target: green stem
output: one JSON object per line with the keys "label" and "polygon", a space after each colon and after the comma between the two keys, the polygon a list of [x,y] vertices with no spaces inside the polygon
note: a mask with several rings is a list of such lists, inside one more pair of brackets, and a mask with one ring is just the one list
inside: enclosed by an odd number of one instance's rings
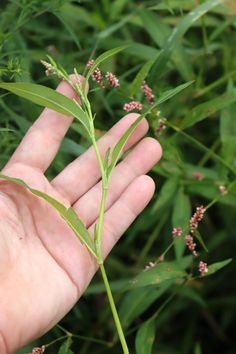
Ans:
{"label": "green stem", "polygon": [[105,268],[103,264],[101,264],[100,267],[101,272],[106,290],[110,305],[116,327],[124,354],[129,354],[129,350],[126,341],[123,331],[118,314],[116,308],[114,300],[109,283],[106,273]]}
{"label": "green stem", "polygon": [[99,217],[98,222],[97,234],[95,236],[95,245],[98,257],[99,266],[103,264],[103,260],[101,247],[101,243],[102,231],[103,221],[105,210],[106,200],[107,192],[108,190],[106,186],[103,186],[102,191],[102,197],[101,201]]}

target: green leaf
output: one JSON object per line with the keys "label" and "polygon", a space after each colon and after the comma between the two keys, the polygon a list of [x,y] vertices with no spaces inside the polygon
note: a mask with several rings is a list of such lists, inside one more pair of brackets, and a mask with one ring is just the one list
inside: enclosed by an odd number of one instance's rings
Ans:
{"label": "green leaf", "polygon": [[138,274],[136,278],[133,279],[131,283],[133,288],[141,287],[149,285],[158,285],[164,282],[165,281],[180,278],[185,278],[187,274],[183,269],[183,268],[180,263],[174,262],[161,262],[151,268],[145,270]]}
{"label": "green leaf", "polygon": [[[145,29],[149,34],[155,43],[161,48],[165,45],[166,41],[170,35],[172,31],[171,27],[168,26],[163,20],[163,18],[150,11],[140,7],[139,14],[143,23]],[[194,76],[193,70],[191,65],[191,61],[189,59],[189,55],[185,51],[182,45],[178,43],[171,53],[171,57],[175,67],[177,68],[179,72],[182,76],[184,80],[188,80],[193,78]]]}
{"label": "green leaf", "polygon": [[73,353],[70,349],[70,348],[72,344],[72,340],[69,336],[68,338],[60,347],[58,354],[73,354]]}
{"label": "green leaf", "polygon": [[[236,104],[231,104],[227,106],[229,107],[225,107],[222,111],[220,119],[220,136],[222,144],[222,154],[224,159],[230,163],[233,163],[234,160],[236,155],[236,120],[235,118]],[[236,92],[234,88],[232,80],[230,80],[228,84],[227,91],[227,95],[236,97]]]}
{"label": "green leaf", "polygon": [[107,173],[108,179],[110,175],[116,164],[118,160],[127,141],[137,126],[144,117],[144,115],[140,115],[131,125],[128,129],[119,140],[117,144],[115,146],[112,152],[111,161],[111,162],[108,168]]}
{"label": "green leaf", "polygon": [[214,7],[222,3],[222,0],[208,0],[198,6],[192,11],[187,14],[178,24],[173,30],[171,34],[166,41],[166,43],[162,51],[155,62],[152,69],[151,73],[152,81],[157,80],[164,71],[167,65],[170,58],[171,54],[176,47],[179,43],[181,39],[187,31],[192,25],[195,22]]}
{"label": "green leaf", "polygon": [[120,306],[119,314],[122,325],[126,328],[139,316],[143,314],[151,305],[167,291],[170,287],[172,283],[171,281],[167,281],[160,285],[162,286],[156,288],[152,287],[144,287],[135,289],[128,292],[125,296]]}
{"label": "green leaf", "polygon": [[22,186],[28,189],[32,193],[48,202],[53,208],[57,210],[60,215],[67,223],[73,231],[82,244],[85,244],[89,251],[93,254],[95,258],[97,258],[93,242],[90,235],[88,231],[73,209],[71,208],[67,208],[57,200],[43,192],[32,188],[28,185],[22,180],[17,178],[10,177],[0,174],[0,178],[17,184]]}
{"label": "green leaf", "polygon": [[138,72],[131,85],[130,92],[130,96],[133,97],[135,96],[137,92],[140,88],[142,84],[142,83],[145,79],[148,74],[149,71],[153,63],[153,60],[151,60],[149,61],[143,65],[139,72]]}
{"label": "green leaf", "polygon": [[179,177],[174,175],[170,178],[166,180],[160,191],[156,201],[153,206],[152,209],[151,214],[153,214],[157,212],[155,211],[160,211],[160,209],[164,207],[171,201],[175,194],[178,186],[179,181]]}
{"label": "green leaf", "polygon": [[224,94],[213,99],[209,101],[203,103],[195,107],[190,113],[190,114],[185,117],[181,124],[181,129],[185,129],[192,126],[197,123],[207,118],[218,111],[219,111],[227,107],[236,101],[236,93],[234,90],[233,94]]}
{"label": "green leaf", "polygon": [[123,46],[117,47],[109,50],[100,55],[95,61],[94,63],[89,70],[86,76],[86,81],[85,88],[89,79],[93,72],[100,63],[101,63],[110,57],[113,56],[119,52],[129,47],[129,45],[125,45]]}
{"label": "green leaf", "polygon": [[6,83],[0,82],[0,88],[10,91],[19,96],[27,99],[41,106],[49,108],[65,115],[71,116],[76,118],[84,125],[87,130],[89,130],[89,121],[87,116],[81,107],[72,100],[60,93],[50,88],[40,85],[36,84],[19,82],[17,83]]}
{"label": "green leaf", "polygon": [[174,200],[174,206],[172,218],[172,226],[175,227],[181,227],[184,232],[180,237],[176,237],[174,240],[174,246],[175,250],[176,258],[179,259],[181,258],[184,252],[185,246],[185,241],[184,237],[188,232],[188,228],[186,228],[189,222],[191,215],[191,205],[190,201],[189,196],[185,194],[183,188],[179,188]]}
{"label": "green leaf", "polygon": [[223,261],[214,263],[208,266],[208,272],[203,276],[205,277],[213,274],[219,270],[226,266],[230,263],[231,263],[232,259],[233,258],[228,258],[230,259],[227,259]]}
{"label": "green leaf", "polygon": [[155,338],[155,321],[153,320],[148,320],[140,326],[135,339],[135,344],[136,354],[151,354],[153,345]]}
{"label": "green leaf", "polygon": [[186,88],[191,85],[194,81],[190,81],[188,82],[180,85],[173,89],[169,90],[168,90],[162,93],[160,97],[158,98],[157,99],[152,107],[153,108],[168,100],[176,95]]}

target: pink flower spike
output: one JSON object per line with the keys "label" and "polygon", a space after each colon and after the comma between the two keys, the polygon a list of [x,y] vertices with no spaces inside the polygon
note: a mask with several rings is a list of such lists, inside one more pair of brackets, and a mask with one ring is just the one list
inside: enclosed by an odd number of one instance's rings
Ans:
{"label": "pink flower spike", "polygon": [[196,257],[197,255],[196,250],[195,252],[196,244],[195,242],[194,244],[193,237],[190,235],[186,235],[185,237],[185,241],[186,245],[190,251],[191,251],[192,255]]}
{"label": "pink flower spike", "polygon": [[158,125],[156,129],[155,134],[158,137],[160,137],[163,132],[166,128],[166,118],[160,118],[158,121]]}
{"label": "pink flower spike", "polygon": [[143,81],[141,88],[144,93],[149,104],[152,104],[154,100],[154,97],[156,96],[154,96],[151,88],[147,85],[146,81]]}
{"label": "pink flower spike", "polygon": [[45,349],[45,348],[44,344],[42,347],[37,347],[33,348],[31,352],[28,354],[40,354],[44,353]]}
{"label": "pink flower spike", "polygon": [[202,261],[200,261],[199,264],[198,268],[200,273],[200,276],[203,277],[208,271],[207,263],[206,263]]}
{"label": "pink flower spike", "polygon": [[127,112],[129,112],[135,109],[140,110],[144,109],[143,108],[143,106],[140,102],[136,101],[131,101],[131,102],[124,104],[123,109]]}
{"label": "pink flower spike", "polygon": [[94,63],[94,60],[92,59],[88,61],[86,65],[87,68],[91,68]]}
{"label": "pink flower spike", "polygon": [[109,82],[110,86],[116,88],[120,86],[119,81],[119,80],[113,73],[109,72],[107,72],[106,75],[106,80]]}
{"label": "pink flower spike", "polygon": [[175,228],[173,228],[172,232],[172,236],[175,237],[180,237],[182,234],[182,229],[179,227]]}
{"label": "pink flower spike", "polygon": [[194,233],[194,232],[198,227],[198,222],[200,222],[203,218],[204,214],[206,210],[203,206],[201,206],[196,208],[196,211],[190,220],[190,232],[193,233]]}

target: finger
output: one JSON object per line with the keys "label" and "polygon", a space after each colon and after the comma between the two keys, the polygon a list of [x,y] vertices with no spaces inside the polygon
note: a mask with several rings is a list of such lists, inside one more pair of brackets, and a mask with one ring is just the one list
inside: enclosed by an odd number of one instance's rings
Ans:
{"label": "finger", "polygon": [[[92,147],[70,164],[52,181],[52,185],[66,198],[73,204],[83,195],[99,181],[101,175],[95,152],[93,147]],[[98,147],[101,155],[104,157],[106,151],[109,147],[112,149],[119,139],[125,132],[133,122],[137,119],[139,115],[134,113],[127,115],[111,128],[98,142]],[[148,124],[145,118],[138,125],[129,139],[124,149],[124,151],[128,149],[140,140],[146,133],[148,129]]]}
{"label": "finger", "polygon": [[[8,163],[7,167],[12,164],[21,163],[39,169],[43,172],[48,168],[55,156],[67,131],[72,122],[72,118],[47,108],[45,108],[37,120],[28,131],[17,149]],[[67,82],[63,81],[58,85],[57,91],[72,99],[79,99],[76,93],[70,85]],[[76,81],[75,74],[71,76],[72,81]]]}
{"label": "finger", "polygon": [[[149,202],[153,195],[155,190],[155,186],[154,182],[151,177],[142,175],[138,177],[131,183],[112,207],[105,213],[104,218],[102,240],[102,247],[103,257],[105,258],[120,238],[132,223],[135,219],[143,210]],[[89,230],[92,235],[94,229],[94,225],[92,225]],[[97,267],[96,261],[93,265],[95,271]],[[86,282],[85,286],[88,284]]]}
{"label": "finger", "polygon": [[[161,148],[159,143],[155,139],[149,138],[144,138],[115,169],[112,175],[107,197],[106,206],[106,210],[110,208],[111,206],[119,197],[131,182],[139,176],[147,173],[157,162],[161,156]],[[96,220],[99,214],[101,195],[101,191],[102,187],[101,182],[99,182],[76,202],[73,206],[77,213],[86,225],[87,228]]]}

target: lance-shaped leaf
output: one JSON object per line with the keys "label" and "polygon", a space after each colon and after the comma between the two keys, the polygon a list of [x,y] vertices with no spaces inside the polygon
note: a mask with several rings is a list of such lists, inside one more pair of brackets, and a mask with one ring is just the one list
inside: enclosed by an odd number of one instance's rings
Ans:
{"label": "lance-shaped leaf", "polygon": [[7,181],[15,183],[24,187],[28,189],[32,193],[48,202],[60,215],[66,222],[75,234],[82,244],[85,244],[89,251],[97,258],[93,242],[89,233],[83,223],[72,208],[67,208],[61,203],[52,197],[45,193],[36,189],[32,188],[22,180],[17,178],[7,176],[0,174],[0,179],[3,179]]}
{"label": "lance-shaped leaf", "polygon": [[163,263],[159,263],[151,268],[145,270],[138,274],[136,278],[132,280],[132,288],[143,287],[143,286],[152,285],[158,285],[168,280],[170,280],[180,278],[185,278],[187,275],[180,263],[176,262],[161,262]]}
{"label": "lance-shaped leaf", "polygon": [[141,115],[134,121],[128,129],[119,140],[117,144],[115,146],[112,152],[111,161],[110,165],[107,171],[108,179],[110,175],[118,160],[127,141],[137,126],[144,117],[144,115]]}
{"label": "lance-shaped leaf", "polygon": [[72,340],[71,337],[67,337],[69,338],[64,342],[63,343],[60,347],[58,354],[73,354],[73,353],[70,348],[72,344]]}
{"label": "lance-shaped leaf", "polygon": [[157,99],[152,107],[153,108],[168,100],[176,95],[186,88],[191,85],[194,81],[189,81],[189,82],[182,84],[173,89],[169,90],[163,92],[160,97],[157,98]]}
{"label": "lance-shaped leaf", "polygon": [[135,77],[131,85],[130,92],[130,96],[133,97],[134,97],[148,74],[150,69],[153,64],[153,60],[150,60],[144,64]]}
{"label": "lance-shaped leaf", "polygon": [[49,108],[65,115],[74,117],[80,121],[89,132],[89,120],[86,114],[79,105],[77,105],[74,101],[60,93],[50,88],[40,85],[36,84],[19,82],[20,83],[8,83],[0,82],[0,87],[13,93],[19,96],[29,100],[41,106]]}
{"label": "lance-shaped leaf", "polygon": [[233,105],[231,104],[236,102],[236,92],[234,89],[232,92],[221,95],[206,102],[200,104],[193,108],[193,110],[189,112],[189,113],[183,120],[181,124],[181,128],[184,129],[188,128],[196,124],[197,123],[202,121],[212,115],[223,109],[226,109]]}
{"label": "lance-shaped leaf", "polygon": [[187,14],[178,24],[173,30],[171,34],[165,42],[163,49],[154,64],[151,73],[152,81],[157,80],[160,76],[165,70],[170,58],[171,54],[176,47],[179,43],[181,39],[187,31],[192,25],[195,22],[214,7],[222,3],[222,0],[209,0],[198,6],[192,11]]}
{"label": "lance-shaped leaf", "polygon": [[152,352],[153,343],[155,338],[155,321],[153,320],[149,320],[145,322],[144,322],[139,329],[136,336],[135,343],[136,354],[151,354]]}
{"label": "lance-shaped leaf", "polygon": [[203,276],[205,277],[213,274],[224,267],[228,265],[232,260],[232,258],[228,258],[230,259],[226,259],[226,260],[214,263],[208,266],[208,272]]}

